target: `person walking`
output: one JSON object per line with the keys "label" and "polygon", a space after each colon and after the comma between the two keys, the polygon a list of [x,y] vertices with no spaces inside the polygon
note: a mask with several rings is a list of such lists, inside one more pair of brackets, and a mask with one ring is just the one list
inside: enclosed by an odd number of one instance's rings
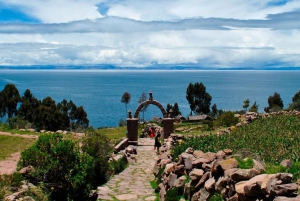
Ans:
{"label": "person walking", "polygon": [[159,153],[159,148],[161,147],[160,138],[161,134],[159,133],[158,133],[155,138],[154,150],[157,149],[157,153]]}
{"label": "person walking", "polygon": [[152,139],[155,135],[154,132],[154,128],[152,128],[154,127],[150,128],[150,133],[149,135]]}

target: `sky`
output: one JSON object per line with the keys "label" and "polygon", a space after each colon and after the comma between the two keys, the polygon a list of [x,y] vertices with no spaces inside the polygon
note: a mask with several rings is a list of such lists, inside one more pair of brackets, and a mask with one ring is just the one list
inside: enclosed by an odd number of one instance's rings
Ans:
{"label": "sky", "polygon": [[42,0],[0,0],[0,66],[47,65],[67,66],[80,65],[110,65],[141,68],[149,66],[170,65],[178,66],[182,65],[211,68],[225,68],[248,67],[258,68],[279,67],[300,67],[300,0],[224,0],[220,1],[204,0]]}

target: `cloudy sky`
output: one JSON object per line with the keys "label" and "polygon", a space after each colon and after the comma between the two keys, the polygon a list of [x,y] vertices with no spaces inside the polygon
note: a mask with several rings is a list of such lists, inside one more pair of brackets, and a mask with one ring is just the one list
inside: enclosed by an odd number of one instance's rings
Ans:
{"label": "cloudy sky", "polygon": [[157,65],[189,65],[203,67],[300,67],[300,0],[224,0],[220,1],[204,0],[49,0],[0,0],[0,65],[88,65],[109,64],[119,66],[126,66],[141,67]]}

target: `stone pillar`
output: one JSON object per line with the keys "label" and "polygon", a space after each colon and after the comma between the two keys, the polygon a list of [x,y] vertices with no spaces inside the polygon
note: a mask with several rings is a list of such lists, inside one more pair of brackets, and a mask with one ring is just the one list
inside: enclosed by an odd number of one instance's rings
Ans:
{"label": "stone pillar", "polygon": [[174,118],[163,118],[163,122],[164,134],[164,139],[167,139],[170,135],[170,134],[174,132]]}
{"label": "stone pillar", "polygon": [[127,118],[127,127],[128,135],[127,133],[128,143],[130,145],[138,145],[138,118]]}

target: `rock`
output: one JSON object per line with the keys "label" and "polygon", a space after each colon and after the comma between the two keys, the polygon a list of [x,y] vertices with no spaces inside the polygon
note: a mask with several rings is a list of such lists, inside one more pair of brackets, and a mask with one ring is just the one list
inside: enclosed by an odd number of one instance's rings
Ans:
{"label": "rock", "polygon": [[125,149],[125,153],[133,154],[137,154],[136,147],[137,146],[130,145]]}
{"label": "rock", "polygon": [[193,148],[189,147],[188,147],[185,152],[185,153],[189,154],[193,154],[194,150]]}
{"label": "rock", "polygon": [[224,160],[219,163],[223,171],[230,169],[237,168],[238,166],[238,162],[235,160],[237,159],[231,158]]}
{"label": "rock", "polygon": [[274,185],[272,189],[271,188],[271,193],[269,194],[274,195],[280,196],[283,195],[288,195],[292,193],[297,191],[299,187],[298,185],[294,183],[289,183],[291,184]]}
{"label": "rock", "polygon": [[65,136],[68,132],[67,131],[63,131],[62,135],[63,133]]}
{"label": "rock", "polygon": [[261,185],[264,180],[267,176],[267,174],[261,174],[263,175],[258,175],[247,181],[244,187],[244,189],[245,195],[253,197],[262,195],[261,189]]}
{"label": "rock", "polygon": [[16,197],[12,195],[8,196],[3,200],[6,201],[14,201]]}
{"label": "rock", "polygon": [[223,152],[227,155],[231,155],[233,151],[230,149],[224,149]]}
{"label": "rock", "polygon": [[98,187],[97,190],[97,195],[100,196],[98,195],[105,196],[110,195],[108,194],[112,192],[108,187],[104,186],[105,187]]}
{"label": "rock", "polygon": [[56,133],[63,133],[63,131],[61,130],[57,130]]}
{"label": "rock", "polygon": [[235,189],[238,196],[238,200],[245,200],[245,196],[246,198],[244,188],[247,183],[247,181],[242,181],[235,184]]}
{"label": "rock", "polygon": [[198,188],[207,181],[210,177],[211,172],[206,172],[201,178],[197,184],[196,184],[195,188]]}
{"label": "rock", "polygon": [[254,164],[253,168],[260,172],[260,174],[266,171],[265,168],[265,166],[261,163],[254,159],[253,160]]}
{"label": "rock", "polygon": [[279,196],[274,199],[274,201],[300,201],[300,195],[299,195],[296,197],[290,198],[282,196]]}
{"label": "rock", "polygon": [[164,170],[164,174],[165,173],[168,175],[173,172],[174,172],[175,168],[175,164],[171,163],[173,164],[167,164]]}
{"label": "rock", "polygon": [[184,176],[179,177],[175,182],[174,186],[178,188],[183,187],[185,185],[186,177],[187,176],[182,175]]}
{"label": "rock", "polygon": [[175,186],[175,183],[177,179],[177,175],[172,173],[171,173],[168,178],[168,186],[171,188]]}
{"label": "rock", "polygon": [[233,169],[228,169],[224,171],[224,177],[227,177],[234,173],[234,172],[238,170],[238,168],[231,168]]}
{"label": "rock", "polygon": [[210,196],[210,194],[205,188],[201,188],[198,192],[194,194],[191,200],[192,201],[207,201]]}
{"label": "rock", "polygon": [[160,168],[161,167],[167,164],[172,163],[172,160],[168,158],[169,159],[162,159],[159,164]]}
{"label": "rock", "polygon": [[215,184],[215,180],[212,176],[212,178],[208,179],[205,183],[204,185],[205,189],[209,192],[211,192],[215,190],[214,188]]}
{"label": "rock", "polygon": [[284,160],[279,164],[282,165],[284,167],[292,167],[292,161],[290,160],[284,159],[286,160]]}
{"label": "rock", "polygon": [[195,158],[192,154],[184,153],[183,152],[180,156],[182,157],[183,163],[185,165],[185,169],[187,170],[191,170],[193,167],[192,163]]}
{"label": "rock", "polygon": [[248,180],[255,176],[259,174],[259,172],[257,170],[253,169],[239,169],[230,175],[231,179],[238,182],[239,181]]}
{"label": "rock", "polygon": [[225,152],[221,150],[216,153],[216,157],[219,159],[225,159],[226,154],[225,153]]}
{"label": "rock", "polygon": [[205,158],[211,162],[216,159],[216,153],[210,152],[205,153],[202,157]]}
{"label": "rock", "polygon": [[128,200],[137,200],[138,196],[137,194],[123,194],[121,195],[115,195],[115,197],[119,200],[123,201]]}
{"label": "rock", "polygon": [[199,158],[203,156],[204,154],[204,152],[199,150],[194,150],[193,154],[195,158]]}
{"label": "rock", "polygon": [[189,176],[191,179],[191,180],[195,181],[193,180],[197,180],[201,179],[202,175],[203,177],[204,171],[201,169],[196,169],[196,168],[192,170],[189,174]]}
{"label": "rock", "polygon": [[218,192],[220,192],[224,189],[225,189],[228,182],[227,178],[223,177],[218,177],[220,178],[216,181],[215,188]]}
{"label": "rock", "polygon": [[25,129],[30,132],[35,132],[35,130],[33,129]]}
{"label": "rock", "polygon": [[188,200],[192,199],[191,198],[191,182],[187,183],[186,183],[184,187],[184,197]]}
{"label": "rock", "polygon": [[19,173],[23,174],[24,175],[35,171],[34,167],[30,165],[26,167],[25,167],[20,170],[19,169]]}
{"label": "rock", "polygon": [[261,186],[261,190],[264,195],[266,195],[270,193],[270,189],[268,190],[267,188],[269,184],[270,187],[270,183],[274,182],[272,181],[276,175],[274,174],[268,174],[265,178],[260,186]]}
{"label": "rock", "polygon": [[237,193],[235,194],[231,197],[230,197],[228,201],[239,201],[238,198],[239,198]]}
{"label": "rock", "polygon": [[195,167],[199,168],[202,167],[203,162],[204,163],[208,163],[211,161],[205,158],[200,157],[202,158],[197,158],[192,161],[192,165]]}

